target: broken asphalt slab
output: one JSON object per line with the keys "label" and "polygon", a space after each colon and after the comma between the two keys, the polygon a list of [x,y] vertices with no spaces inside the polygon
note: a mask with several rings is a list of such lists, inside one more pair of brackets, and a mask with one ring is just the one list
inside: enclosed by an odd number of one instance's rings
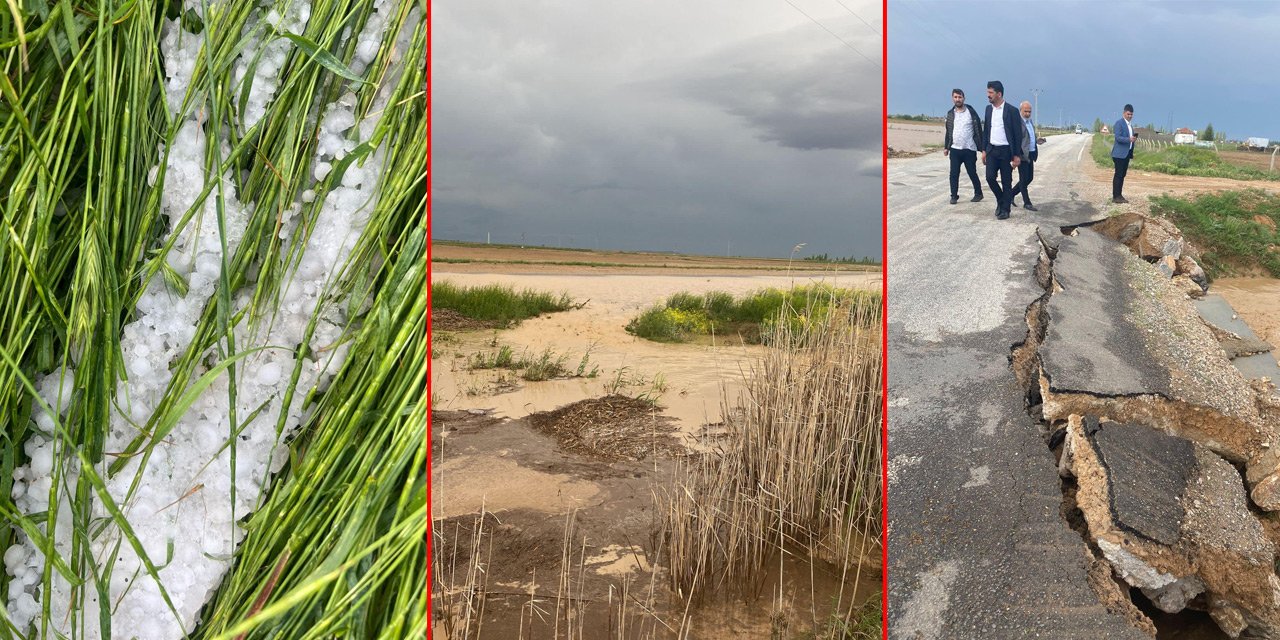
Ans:
{"label": "broken asphalt slab", "polygon": [[1252,389],[1228,359],[1211,330],[1201,321],[1183,293],[1149,264],[1131,253],[1126,247],[1087,227],[1061,241],[1052,266],[1056,286],[1046,306],[1047,328],[1039,352],[1041,357],[1040,384],[1046,420],[1061,421],[1072,415],[1104,415],[1119,421],[1141,423],[1200,442],[1234,462],[1246,463],[1266,449],[1274,438],[1274,427],[1263,424]]}
{"label": "broken asphalt slab", "polygon": [[[1053,266],[1054,277],[1061,290],[1054,293],[1048,303],[1048,329],[1040,352],[1044,372],[1052,389],[1108,396],[1152,394],[1166,396],[1172,391],[1169,373],[1149,350],[1140,328],[1128,320],[1133,293],[1125,284],[1125,262],[1136,258],[1124,247],[1088,228],[1081,228],[1072,236],[1061,239]],[[1041,235],[1050,235],[1051,231],[1043,230]]]}
{"label": "broken asphalt slab", "polygon": [[[1121,579],[1142,591],[1161,610],[1172,613],[1190,606],[1207,610],[1223,629],[1236,637],[1248,627],[1248,637],[1274,638],[1280,616],[1277,601],[1279,583],[1274,572],[1275,548],[1249,507],[1238,473],[1230,464],[1201,445],[1142,426],[1071,416],[1064,458],[1079,486],[1075,496],[1088,528],[1088,535]],[[1125,491],[1146,502],[1140,511],[1119,508]],[[1136,528],[1150,532],[1153,526],[1161,530],[1160,540],[1145,534],[1133,535]],[[1125,464],[1115,464],[1118,455],[1126,459]],[[1148,447],[1144,452],[1133,451],[1134,446]]]}
{"label": "broken asphalt slab", "polygon": [[1153,541],[1171,545],[1177,542],[1184,515],[1181,500],[1196,464],[1192,443],[1185,439],[1168,435],[1144,426],[1110,423],[1100,424],[1097,418],[1087,417],[1084,422],[1084,431],[1106,473],[1112,518],[1119,527]]}

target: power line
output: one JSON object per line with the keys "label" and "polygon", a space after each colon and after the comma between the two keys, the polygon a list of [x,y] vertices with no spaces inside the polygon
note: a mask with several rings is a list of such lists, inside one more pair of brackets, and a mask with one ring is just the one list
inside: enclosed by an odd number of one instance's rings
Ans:
{"label": "power line", "polygon": [[841,0],[834,0],[847,10],[851,14],[858,19],[871,30],[878,35],[880,35],[880,31],[878,30],[850,8]]}
{"label": "power line", "polygon": [[[922,27],[926,31],[930,32],[930,37],[938,40],[949,39],[954,45],[953,50],[960,53],[971,65],[978,67],[984,66],[984,62],[978,58],[970,51],[970,47],[943,23],[934,24],[926,12],[923,14],[919,13],[915,7],[903,0],[902,2],[895,2],[893,6],[902,8],[912,15],[910,20],[914,25]],[[924,12],[924,8],[918,11]]]}
{"label": "power line", "polygon": [[820,22],[811,16],[789,0],[784,1],[810,20],[819,26],[846,46],[877,68],[880,68],[880,64],[868,57],[847,41],[828,28]]}

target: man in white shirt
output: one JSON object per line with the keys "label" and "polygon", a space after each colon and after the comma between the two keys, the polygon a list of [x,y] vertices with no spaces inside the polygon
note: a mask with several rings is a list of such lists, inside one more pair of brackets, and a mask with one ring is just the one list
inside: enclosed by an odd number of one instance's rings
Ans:
{"label": "man in white shirt", "polygon": [[996,218],[1003,220],[1009,217],[1012,200],[1012,169],[1018,167],[1021,161],[1023,129],[1022,121],[1015,109],[1004,101],[1004,90],[1001,81],[991,81],[987,83],[988,105],[984,119],[985,137],[982,160],[986,168],[987,183],[997,198]]}
{"label": "man in white shirt", "polygon": [[976,169],[978,144],[983,138],[982,122],[973,106],[965,104],[964,92],[957,88],[952,91],[954,108],[947,113],[943,154],[950,157],[950,204],[957,204],[959,197],[959,171],[963,164],[973,186],[974,195],[970,202],[977,202],[983,199],[981,184]]}

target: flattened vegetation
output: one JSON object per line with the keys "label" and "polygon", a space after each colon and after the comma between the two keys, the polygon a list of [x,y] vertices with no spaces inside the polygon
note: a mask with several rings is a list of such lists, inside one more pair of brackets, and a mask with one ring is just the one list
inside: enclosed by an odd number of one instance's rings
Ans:
{"label": "flattened vegetation", "polygon": [[657,406],[647,400],[616,395],[579,401],[552,411],[531,414],[526,420],[533,428],[556,439],[563,451],[606,461],[642,460],[651,455],[667,457],[683,453],[685,449],[673,435],[676,429],[671,419],[660,414]]}

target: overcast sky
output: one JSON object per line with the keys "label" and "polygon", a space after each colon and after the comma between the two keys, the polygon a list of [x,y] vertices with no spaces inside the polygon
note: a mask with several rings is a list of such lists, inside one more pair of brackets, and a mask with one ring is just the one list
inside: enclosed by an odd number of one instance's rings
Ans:
{"label": "overcast sky", "polygon": [[1039,122],[1080,122],[1090,126],[1097,117],[1109,125],[1119,118],[1124,103],[1134,104],[1136,123],[1201,129],[1208,123],[1235,139],[1253,136],[1280,138],[1280,92],[1271,45],[1280,31],[1280,3],[1207,1],[943,2],[928,0],[894,0],[888,4],[888,112],[941,115],[950,105],[950,90],[957,86],[964,89],[972,104],[986,106],[985,87],[987,80],[1001,79],[1012,102],[1032,99],[1031,89],[1041,88]]}
{"label": "overcast sky", "polygon": [[787,256],[795,244],[808,243],[800,255],[816,253],[880,257],[881,249],[881,4],[876,0],[614,0],[602,3],[576,0],[460,1],[433,3],[432,224],[435,238],[510,243],[709,254]]}

